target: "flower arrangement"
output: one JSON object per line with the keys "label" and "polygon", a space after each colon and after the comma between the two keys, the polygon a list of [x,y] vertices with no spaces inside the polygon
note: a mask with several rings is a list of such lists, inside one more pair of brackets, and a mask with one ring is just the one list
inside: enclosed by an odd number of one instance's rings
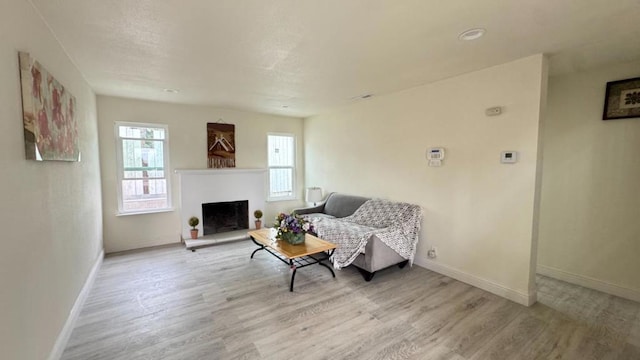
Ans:
{"label": "flower arrangement", "polygon": [[292,244],[300,244],[304,242],[305,235],[307,232],[314,233],[315,231],[312,224],[310,222],[298,215],[281,213],[276,218],[276,222],[274,223],[274,227],[278,232],[276,238],[287,241]]}

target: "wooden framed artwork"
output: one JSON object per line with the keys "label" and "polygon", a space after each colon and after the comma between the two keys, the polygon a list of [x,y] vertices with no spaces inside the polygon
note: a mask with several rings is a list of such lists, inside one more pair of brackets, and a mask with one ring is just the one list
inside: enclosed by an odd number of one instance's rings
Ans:
{"label": "wooden framed artwork", "polygon": [[640,77],[632,78],[633,79],[620,80],[607,83],[603,116],[603,120],[607,120],[631,118],[640,118]]}
{"label": "wooden framed artwork", "polygon": [[40,64],[31,57],[29,53],[19,51],[19,63],[21,84],[26,159],[42,161],[47,160],[72,161],[80,161],[79,143],[76,116],[76,98],[70,93]]}
{"label": "wooden framed artwork", "polygon": [[235,168],[235,125],[217,122],[219,123],[207,123],[208,163],[208,168]]}

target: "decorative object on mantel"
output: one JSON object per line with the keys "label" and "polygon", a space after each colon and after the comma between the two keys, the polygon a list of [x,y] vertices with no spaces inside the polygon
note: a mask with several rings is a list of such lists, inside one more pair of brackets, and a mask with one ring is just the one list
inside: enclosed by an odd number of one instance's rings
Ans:
{"label": "decorative object on mantel", "polygon": [[605,102],[603,116],[603,120],[634,118],[640,118],[640,77],[635,78],[608,82],[606,88]]}
{"label": "decorative object on mantel", "polygon": [[254,217],[256,218],[255,223],[255,228],[257,229],[261,229],[261,223],[262,225],[261,218],[263,217],[263,213],[260,209],[254,211]]}
{"label": "decorative object on mantel", "polygon": [[197,217],[193,216],[189,218],[188,223],[192,228],[190,231],[191,238],[193,239],[197,239],[198,237],[198,232],[199,230],[195,227],[199,224],[199,220]]}
{"label": "decorative object on mantel", "polygon": [[221,121],[214,123],[207,123],[208,161],[208,168],[235,168],[235,125],[225,123]]}
{"label": "decorative object on mantel", "polygon": [[76,109],[76,98],[70,93],[39,63],[30,57],[29,53],[19,51],[19,62],[21,82],[24,131],[26,158],[32,160],[39,160],[80,161],[80,155],[77,125],[75,117]]}
{"label": "decorative object on mantel", "polygon": [[311,202],[315,205],[312,206],[316,206],[316,203],[322,201],[323,197],[322,196],[322,189],[319,187],[308,187],[306,191],[306,200],[307,202]]}
{"label": "decorative object on mantel", "polygon": [[293,214],[280,213],[276,218],[274,226],[278,232],[276,238],[287,242],[293,245],[303,244],[305,240],[305,234],[308,232],[313,234],[314,230],[313,225],[308,221],[300,216]]}

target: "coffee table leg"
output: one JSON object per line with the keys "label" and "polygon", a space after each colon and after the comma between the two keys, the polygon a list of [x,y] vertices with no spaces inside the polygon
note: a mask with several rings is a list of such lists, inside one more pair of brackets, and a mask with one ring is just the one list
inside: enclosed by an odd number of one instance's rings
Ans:
{"label": "coffee table leg", "polygon": [[253,251],[250,258],[252,259],[255,253],[260,250],[264,250],[265,249],[264,245],[261,244],[257,242],[256,241],[252,236],[251,239],[255,244],[259,246],[259,248]]}
{"label": "coffee table leg", "polygon": [[297,269],[292,260],[289,260],[290,268],[293,270],[290,282],[290,292],[293,292],[293,289],[295,277]]}
{"label": "coffee table leg", "polygon": [[[328,265],[323,263],[322,260],[319,260],[318,263],[319,264],[329,269],[332,274],[333,278],[335,278],[335,274],[331,266]],[[335,249],[331,250],[326,252],[327,258],[325,259],[330,259],[333,254],[335,250]]]}
{"label": "coffee table leg", "polygon": [[328,265],[322,262],[318,262],[318,264],[327,268],[328,269],[329,269],[335,279],[335,274],[332,268]]}

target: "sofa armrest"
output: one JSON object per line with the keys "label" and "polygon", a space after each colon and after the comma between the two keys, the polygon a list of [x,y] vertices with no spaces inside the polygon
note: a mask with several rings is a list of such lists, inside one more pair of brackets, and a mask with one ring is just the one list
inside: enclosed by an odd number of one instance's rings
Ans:
{"label": "sofa armrest", "polygon": [[291,212],[298,215],[300,215],[315,213],[323,213],[324,211],[324,204],[323,204],[313,207],[301,208],[295,209]]}
{"label": "sofa armrest", "polygon": [[365,248],[365,254],[362,260],[358,263],[354,262],[355,265],[367,271],[372,273],[385,268],[402,262],[406,260],[399,255],[392,249],[380,240],[376,235],[372,235],[369,239]]}

